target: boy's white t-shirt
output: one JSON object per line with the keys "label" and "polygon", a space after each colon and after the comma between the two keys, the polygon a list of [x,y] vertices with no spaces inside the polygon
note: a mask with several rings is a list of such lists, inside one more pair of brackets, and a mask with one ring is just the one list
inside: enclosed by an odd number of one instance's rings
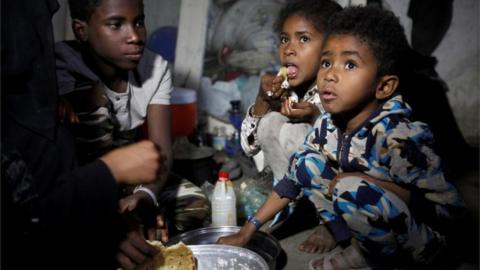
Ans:
{"label": "boy's white t-shirt", "polygon": [[135,71],[129,71],[129,79],[126,93],[120,93],[115,92],[105,86],[105,92],[108,98],[113,104],[114,115],[119,125],[119,130],[123,131],[127,130],[131,130],[136,128],[144,123],[147,112],[148,105],[153,104],[170,105],[171,91],[173,90],[171,73],[168,66],[168,62],[159,55],[154,53],[147,49],[145,49],[144,53]]}

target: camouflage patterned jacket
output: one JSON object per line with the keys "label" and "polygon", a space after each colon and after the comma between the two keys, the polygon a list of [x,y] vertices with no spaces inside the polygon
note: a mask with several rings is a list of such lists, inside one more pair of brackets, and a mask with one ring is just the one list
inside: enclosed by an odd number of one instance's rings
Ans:
{"label": "camouflage patterned jacket", "polygon": [[[403,100],[401,95],[396,95],[387,101],[380,107],[359,127],[350,134],[345,134],[334,125],[330,114],[326,113],[316,124],[314,128],[307,136],[302,150],[294,154],[290,159],[290,165],[287,175],[274,189],[281,197],[295,198],[303,190],[306,196],[313,193],[324,197],[328,192],[328,182],[334,178],[338,172],[360,172],[385,181],[391,181],[411,192],[410,208],[414,216],[419,217],[428,223],[424,216],[449,217],[455,214],[458,209],[463,207],[463,203],[455,187],[445,179],[441,166],[441,159],[432,151],[433,136],[426,124],[419,122],[411,122],[408,118],[411,112],[410,108]],[[318,211],[323,221],[328,222],[334,217],[328,211]]]}

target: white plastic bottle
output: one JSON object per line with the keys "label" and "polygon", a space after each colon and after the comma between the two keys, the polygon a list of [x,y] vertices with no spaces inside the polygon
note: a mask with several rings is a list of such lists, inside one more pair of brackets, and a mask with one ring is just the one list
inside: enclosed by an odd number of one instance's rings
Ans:
{"label": "white plastic bottle", "polygon": [[214,189],[211,201],[212,205],[212,226],[237,226],[236,209],[236,199],[234,191],[232,182],[229,180],[229,176],[228,172],[220,171],[219,173],[219,177]]}

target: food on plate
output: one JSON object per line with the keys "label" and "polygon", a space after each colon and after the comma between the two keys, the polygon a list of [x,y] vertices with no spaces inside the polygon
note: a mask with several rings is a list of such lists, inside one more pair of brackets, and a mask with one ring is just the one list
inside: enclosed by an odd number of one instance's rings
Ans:
{"label": "food on plate", "polygon": [[139,270],[195,270],[195,259],[193,253],[188,246],[187,246],[181,241],[174,245],[166,247],[159,241],[146,241],[160,251],[149,261],[137,268]]}

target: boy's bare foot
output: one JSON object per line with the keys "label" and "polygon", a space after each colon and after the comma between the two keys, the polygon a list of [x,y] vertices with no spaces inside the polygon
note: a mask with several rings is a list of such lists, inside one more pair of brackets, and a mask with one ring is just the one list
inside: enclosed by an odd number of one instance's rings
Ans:
{"label": "boy's bare foot", "polygon": [[359,269],[371,269],[370,267],[362,255],[360,248],[356,242],[352,241],[351,245],[344,249],[338,248],[331,251],[323,254],[318,257],[311,260],[310,263],[310,268],[317,270],[331,269],[336,270]]}
{"label": "boy's bare foot", "polygon": [[336,246],[336,242],[334,238],[329,231],[325,225],[319,225],[315,230],[304,242],[299,245],[298,249],[303,252],[312,253],[318,252],[321,253],[326,252],[332,250]]}
{"label": "boy's bare foot", "polygon": [[[323,270],[328,267],[324,267],[326,262],[324,262],[325,258],[323,259],[321,259],[314,262],[312,266],[313,266],[313,269],[318,270]],[[342,270],[338,265],[336,261],[335,260],[331,260],[330,262],[331,266],[330,268],[333,270]]]}

